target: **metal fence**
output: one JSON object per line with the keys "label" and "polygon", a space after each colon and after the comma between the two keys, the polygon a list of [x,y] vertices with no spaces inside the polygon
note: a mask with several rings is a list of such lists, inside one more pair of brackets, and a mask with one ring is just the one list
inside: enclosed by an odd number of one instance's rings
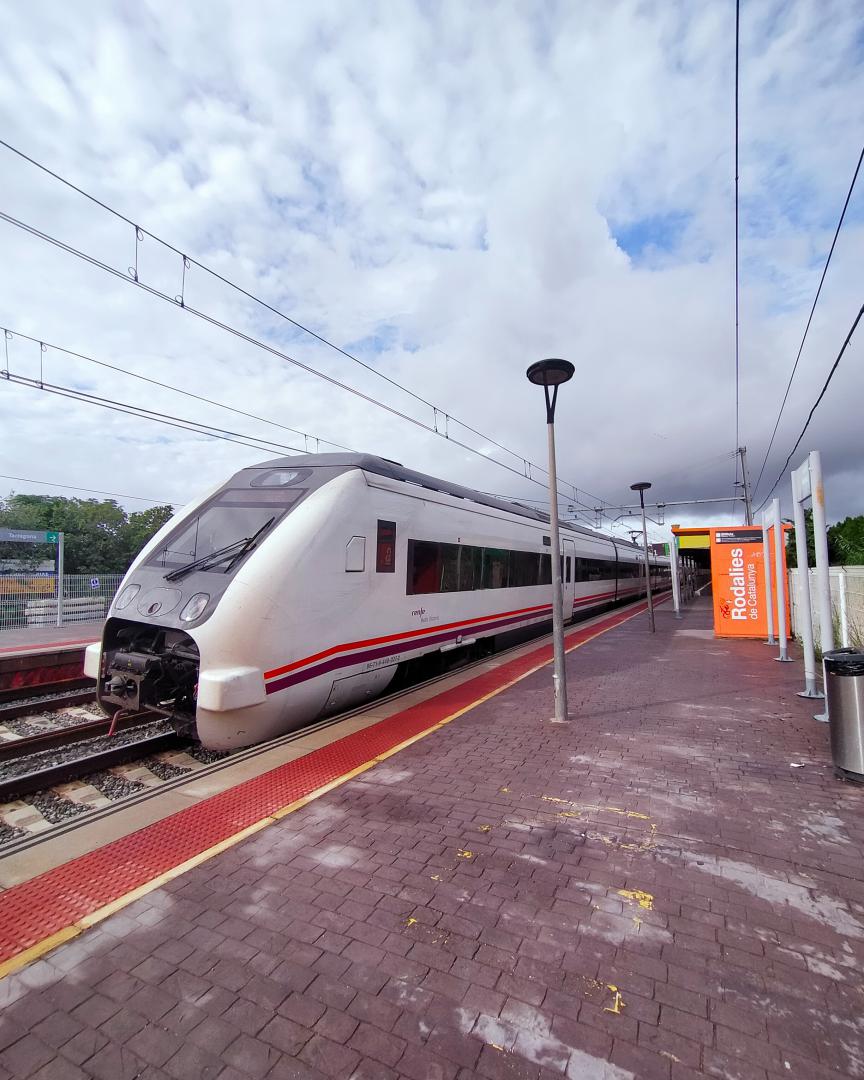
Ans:
{"label": "metal fence", "polygon": [[[864,647],[864,566],[842,567],[830,567],[830,583],[835,643],[837,647],[846,646]],[[799,569],[791,569],[789,586],[793,631],[797,633],[798,583]],[[815,569],[811,568],[809,572],[814,639],[818,643],[820,636],[819,615],[815,582]]]}
{"label": "metal fence", "polygon": [[0,574],[0,631],[39,626],[64,625],[68,623],[102,620],[123,578],[120,574],[100,575],[64,575],[62,581],[62,601],[58,610],[57,575],[52,572],[36,572],[29,574]]}

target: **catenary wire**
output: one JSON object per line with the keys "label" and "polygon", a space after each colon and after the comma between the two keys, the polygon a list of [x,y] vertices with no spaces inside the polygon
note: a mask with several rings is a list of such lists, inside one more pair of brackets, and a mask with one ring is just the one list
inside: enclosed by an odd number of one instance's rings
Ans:
{"label": "catenary wire", "polygon": [[5,372],[1,379],[6,382],[96,405],[143,419],[147,419],[186,431],[249,447],[267,453],[286,450],[296,453],[305,453],[298,448],[266,440],[255,441],[255,437],[229,431],[209,425],[123,402],[37,379]]}
{"label": "catenary wire", "polygon": [[809,314],[799,347],[787,384],[778,414],[754,489],[754,498],[759,487],[779,426],[803,350],[831,260],[845,216],[864,158],[864,147],[862,147],[837,225]]}
{"label": "catenary wire", "polygon": [[[429,433],[445,439],[452,444],[539,486],[548,489],[548,485],[530,475],[532,469],[548,476],[548,471],[521,458],[530,467],[527,474],[506,464],[416,418],[405,413],[300,361],[279,349],[185,303],[183,310],[251,345],[282,359],[348,392]],[[104,262],[0,210],[0,219],[112,276],[138,287],[155,297],[176,306],[176,300],[160,290],[133,278]],[[574,492],[573,497],[559,490],[563,497],[579,503],[587,510],[593,510],[593,506],[578,499],[576,492],[590,493],[564,481]]]}
{"label": "catenary wire", "polygon": [[[400,390],[432,410],[436,419],[438,414],[444,417],[446,422],[451,421],[524,464],[544,475],[548,475],[547,471],[540,466],[530,462],[522,455],[512,450],[470,425],[456,417],[444,409],[440,408],[360,359],[284,313],[236,283],[186,254],[174,245],[139,225],[131,219],[116,209],[4,140],[0,139],[1,146],[91,202],[135,230],[136,240],[136,265],[134,278],[119,272],[114,268],[109,268],[116,274],[146,288],[138,279],[137,270],[137,242],[139,235],[148,237],[183,260],[184,275],[183,280],[185,286],[185,269],[187,265],[193,265],[199,269],[317,340]],[[486,455],[438,431],[435,425],[430,425],[421,425],[439,436],[447,438],[461,447],[478,454],[488,461],[495,461]],[[179,298],[173,299],[157,290],[150,289],[154,294],[170,300],[189,310],[193,310],[186,304],[182,293]],[[349,387],[339,384],[369,401],[375,400],[376,404],[402,416],[408,418],[378,401]],[[292,358],[284,357],[311,372],[332,382],[337,382]],[[603,499],[564,481],[575,490],[582,490],[597,503],[605,503]],[[23,227],[28,228],[4,215],[4,219]],[[33,235],[41,235],[33,229]],[[64,246],[64,250],[74,251]],[[510,470],[521,475],[517,470]],[[98,261],[94,261],[94,265],[98,265]],[[528,479],[534,480],[529,474]]]}
{"label": "catenary wire", "polygon": [[778,476],[768,494],[758,508],[757,512],[765,505],[782,479],[786,469],[801,442],[814,415],[826,392],[831,381],[864,313],[864,305],[862,305],[829,372],[824,384],[817,398],[810,411],[803,427]]}
{"label": "catenary wire", "polygon": [[357,452],[348,447],[261,416],[245,411],[181,388],[94,358],[90,356],[17,331],[0,327],[6,333],[71,357],[89,362],[101,367],[114,371],[225,410],[284,430],[300,436],[305,440],[312,439],[318,444],[325,443],[351,453]]}
{"label": "catenary wire", "polygon": [[173,500],[157,500],[136,496],[112,492],[73,485],[53,482],[47,482],[30,478],[21,477],[4,474],[0,474],[0,479],[4,479],[41,486],[78,491],[109,496],[116,498],[147,502],[156,505],[173,505]]}

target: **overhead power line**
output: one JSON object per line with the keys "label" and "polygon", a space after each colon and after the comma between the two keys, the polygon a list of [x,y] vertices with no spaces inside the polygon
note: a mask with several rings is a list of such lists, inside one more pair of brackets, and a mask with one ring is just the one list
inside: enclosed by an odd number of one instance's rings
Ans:
{"label": "overhead power line", "polygon": [[303,437],[308,449],[308,440],[312,439],[317,444],[323,443],[351,453],[356,453],[351,448],[324,438],[302,431],[268,418],[260,416],[161,381],[97,359],[85,354],[21,333],[20,331],[2,328],[6,338],[6,357],[8,362],[8,341],[12,338],[19,338],[38,345],[42,351],[49,349],[151,384],[247,418],[270,425]]}
{"label": "overhead power line", "polygon": [[4,474],[0,474],[0,478],[13,481],[66,490],[82,491],[87,493],[104,495],[116,498],[147,502],[156,505],[173,505],[173,500],[156,500],[147,498],[72,485],[54,482],[49,482]]}
{"label": "overhead power line", "polygon": [[[520,471],[439,429],[397,409],[359,390],[300,361],[274,346],[185,303],[183,310],[245,342],[288,362],[431,434],[438,436],[494,465],[548,489],[548,485],[532,475],[532,469],[547,476],[547,470],[522,458],[526,471]],[[79,250],[66,243],[23,222],[0,210],[0,219],[117,278],[138,287],[153,296],[174,305],[176,301],[166,293],[127,275],[95,257]],[[564,481],[574,491],[570,498],[590,510],[590,505],[578,498],[579,488]],[[568,497],[560,488],[558,493]],[[294,448],[294,452],[304,452]]]}
{"label": "overhead power line", "polygon": [[778,414],[754,489],[754,496],[759,487],[779,426],[809,331],[817,304],[819,300],[828,269],[845,216],[864,158],[864,147],[862,147],[834,234],[800,344],[787,384]]}
{"label": "overhead power line", "polygon": [[101,407],[208,437],[245,446],[271,454],[278,452],[305,453],[299,448],[265,440],[258,440],[254,437],[149,409],[143,407],[88,393],[84,391],[47,382],[43,380],[10,373],[2,373],[2,379],[7,382]]}
{"label": "overhead power line", "polygon": [[779,474],[767,496],[759,506],[759,511],[766,504],[781,480],[794,454],[801,442],[818,407],[822,400],[857,327],[864,313],[864,305],[862,305],[829,372],[824,384],[810,411],[803,427]]}
{"label": "overhead power line", "polygon": [[[304,325],[231,280],[184,253],[174,245],[139,225],[116,209],[4,140],[0,139],[0,145],[119,220],[134,230],[135,264],[127,274],[48,235],[4,213],[0,217],[9,223],[115,276],[139,286],[149,293],[184,309],[204,320],[305,370],[431,433],[447,439],[462,448],[543,486],[531,473],[548,476],[547,470],[429,401]],[[427,424],[305,364],[277,349],[219,321],[214,317],[191,307],[186,301],[186,271],[193,266],[232,289],[403,392],[433,411],[433,424]],[[138,273],[138,247],[146,236],[181,259],[180,293],[173,297],[140,281]],[[450,435],[448,425],[452,422],[523,464],[524,470],[514,469]],[[580,489],[596,504],[606,501],[568,482],[563,482],[574,490],[574,501],[579,502],[577,494]],[[445,427],[443,432],[438,429],[439,415]]]}

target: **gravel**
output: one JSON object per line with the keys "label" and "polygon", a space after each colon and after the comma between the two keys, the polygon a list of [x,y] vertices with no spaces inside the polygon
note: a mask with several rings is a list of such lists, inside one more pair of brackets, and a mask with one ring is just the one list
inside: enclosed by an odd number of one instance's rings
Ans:
{"label": "gravel", "polygon": [[0,847],[28,835],[26,831],[16,827],[11,826],[0,821]]}
{"label": "gravel", "polygon": [[44,818],[53,824],[59,823],[86,812],[87,808],[49,790],[24,797],[22,801],[32,806],[40,812]]}
{"label": "gravel", "polygon": [[194,770],[189,766],[183,767],[171,764],[154,757],[142,759],[141,764],[163,781],[191,773]]}
{"label": "gravel", "polygon": [[83,740],[65,747],[30,755],[0,764],[0,779],[10,779],[52,766],[85,758],[97,752],[117,748],[140,741],[143,737],[171,731],[170,723],[166,720],[160,720],[155,722],[115,733],[112,737],[105,736]]}
{"label": "gravel", "polygon": [[185,751],[191,757],[203,764],[211,764],[222,760],[236,751],[220,751],[210,750],[198,745],[194,745]]}
{"label": "gravel", "polygon": [[96,788],[106,797],[112,800],[118,800],[137,793],[146,789],[147,785],[141,782],[131,780],[108,771],[100,771],[87,776],[86,782]]}
{"label": "gravel", "polygon": [[10,731],[22,737],[40,734],[44,732],[67,728],[104,718],[105,714],[94,702],[81,705],[62,710],[51,710],[35,711],[24,716],[4,720],[0,713],[0,723]]}

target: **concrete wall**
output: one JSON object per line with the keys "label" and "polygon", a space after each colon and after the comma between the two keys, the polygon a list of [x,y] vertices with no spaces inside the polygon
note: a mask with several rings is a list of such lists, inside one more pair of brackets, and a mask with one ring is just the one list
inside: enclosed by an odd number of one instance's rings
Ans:
{"label": "concrete wall", "polygon": [[[842,567],[830,567],[831,594],[834,620],[835,647],[850,645],[864,648],[864,566]],[[797,635],[798,583],[799,569],[793,569],[789,571],[789,582],[793,632]],[[815,591],[815,569],[809,570],[810,580],[811,606],[815,641],[818,647],[820,637],[818,608]],[[845,634],[841,618],[845,590]]]}

